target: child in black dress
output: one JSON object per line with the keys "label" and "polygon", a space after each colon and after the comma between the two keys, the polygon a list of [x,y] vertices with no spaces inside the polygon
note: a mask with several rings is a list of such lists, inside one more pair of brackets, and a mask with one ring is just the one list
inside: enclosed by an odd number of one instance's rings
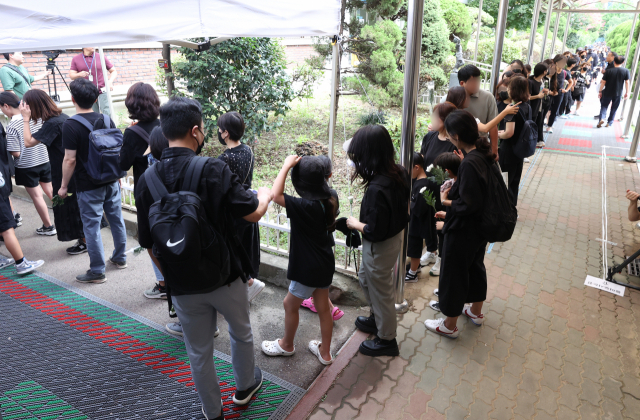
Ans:
{"label": "child in black dress", "polygon": [[[218,117],[218,139],[221,144],[228,147],[218,158],[228,164],[231,171],[238,176],[246,189],[251,189],[255,159],[251,148],[241,142],[245,129],[245,125],[242,115],[237,112],[228,112]],[[265,283],[257,279],[260,263],[260,240],[258,223],[252,223],[240,218],[235,220],[236,233],[251,264],[247,276],[248,293],[250,302],[264,289]]]}
{"label": "child in black dress", "polygon": [[420,270],[423,245],[424,240],[427,240],[435,234],[435,224],[430,216],[429,211],[430,207],[424,199],[423,193],[428,187],[429,181],[424,169],[424,158],[419,152],[413,152],[413,159],[412,178],[413,178],[410,209],[410,220],[409,224],[407,256],[412,259],[405,278],[405,283],[413,283],[418,281],[418,273]]}
{"label": "child in black dress", "polygon": [[[329,290],[335,270],[335,262],[333,252],[334,241],[332,233],[335,229],[338,206],[337,193],[329,188],[325,178],[328,157],[324,156],[288,156],[274,184],[272,191],[273,201],[286,209],[291,226],[289,263],[287,277],[291,280],[288,293],[283,302],[285,313],[285,331],[282,339],[262,342],[262,351],[269,356],[292,356],[295,352],[294,340],[299,322],[299,309],[302,302],[312,296],[319,316],[322,341],[312,340],[307,347],[323,365],[330,365],[333,361],[330,351],[333,324],[329,299]],[[284,186],[289,170],[292,170],[292,183],[300,198],[293,197],[284,193]]]}

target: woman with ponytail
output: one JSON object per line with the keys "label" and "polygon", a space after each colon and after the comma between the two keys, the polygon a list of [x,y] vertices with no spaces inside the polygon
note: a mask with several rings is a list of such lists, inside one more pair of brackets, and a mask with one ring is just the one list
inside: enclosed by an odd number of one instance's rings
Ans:
{"label": "woman with ponytail", "polygon": [[438,291],[440,309],[447,318],[430,319],[425,321],[425,326],[429,330],[450,338],[458,338],[457,318],[463,313],[477,326],[483,325],[484,317],[481,311],[486,298],[487,282],[484,258],[487,243],[478,230],[482,215],[485,210],[485,200],[491,168],[495,163],[495,156],[487,139],[479,136],[478,127],[474,117],[467,111],[459,110],[451,113],[444,122],[450,141],[465,154],[458,170],[458,178],[451,188],[441,193],[441,202],[447,209],[447,216],[443,228],[444,240],[441,258],[441,267]]}

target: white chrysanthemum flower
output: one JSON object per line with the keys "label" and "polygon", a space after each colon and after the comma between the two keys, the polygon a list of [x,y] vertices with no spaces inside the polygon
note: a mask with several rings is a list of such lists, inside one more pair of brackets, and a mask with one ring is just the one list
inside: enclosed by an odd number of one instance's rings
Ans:
{"label": "white chrysanthemum flower", "polygon": [[422,187],[419,192],[422,194],[426,189],[426,187]]}
{"label": "white chrysanthemum flower", "polygon": [[433,168],[433,164],[432,164],[427,167],[426,172],[431,172],[431,171]]}

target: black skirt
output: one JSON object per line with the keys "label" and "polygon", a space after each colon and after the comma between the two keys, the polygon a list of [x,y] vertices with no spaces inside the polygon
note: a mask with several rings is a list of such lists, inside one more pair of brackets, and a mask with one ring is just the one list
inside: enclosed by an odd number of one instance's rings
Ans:
{"label": "black skirt", "polygon": [[250,267],[242,267],[246,272],[246,274],[255,279],[258,275],[260,263],[260,242],[259,227],[258,223],[252,223],[242,219],[236,219],[235,223],[236,233],[241,245],[248,257],[250,263]]}
{"label": "black skirt", "polygon": [[74,194],[65,198],[64,203],[53,207],[54,218],[57,234],[58,241],[65,242],[72,241],[84,238],[83,225],[81,218],[76,194]]}
{"label": "black skirt", "polygon": [[469,229],[456,229],[445,232],[443,247],[441,255],[441,268],[439,280],[439,297],[440,309],[445,316],[454,317],[461,315],[465,303],[482,302],[486,300],[487,286],[487,279],[484,259],[487,241],[483,240],[476,231]]}

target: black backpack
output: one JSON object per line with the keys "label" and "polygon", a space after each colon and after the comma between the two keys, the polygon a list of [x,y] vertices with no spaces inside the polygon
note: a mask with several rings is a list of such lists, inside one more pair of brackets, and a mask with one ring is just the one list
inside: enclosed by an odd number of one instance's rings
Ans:
{"label": "black backpack", "polygon": [[490,243],[503,242],[510,240],[514,232],[517,219],[517,210],[510,199],[507,188],[500,170],[496,163],[491,164],[487,159],[482,159],[489,168],[487,191],[485,198],[485,206],[482,212],[482,216],[479,228],[482,236]]}
{"label": "black backpack", "polygon": [[528,105],[528,113],[525,119],[524,125],[517,140],[513,145],[513,152],[518,158],[523,159],[532,156],[535,152],[538,139],[538,126],[532,119],[531,107]]}
{"label": "black backpack", "polygon": [[149,211],[149,222],[151,234],[154,241],[153,251],[161,266],[168,290],[178,294],[192,294],[213,291],[226,283],[230,273],[230,258],[229,249],[222,234],[215,229],[208,219],[197,190],[208,157],[195,157],[189,162],[181,190],[174,193],[168,193],[158,171],[159,165],[155,165],[146,170],[145,179],[154,202]]}

